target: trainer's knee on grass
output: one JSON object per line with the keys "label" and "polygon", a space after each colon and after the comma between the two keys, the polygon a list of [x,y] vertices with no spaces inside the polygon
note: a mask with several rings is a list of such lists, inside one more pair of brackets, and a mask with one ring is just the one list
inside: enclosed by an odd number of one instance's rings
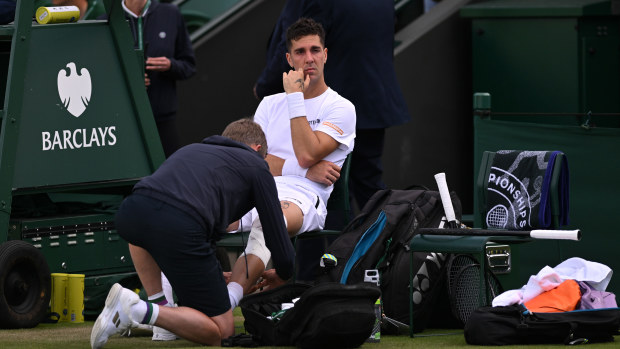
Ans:
{"label": "trainer's knee on grass", "polygon": [[211,317],[211,318],[218,328],[220,333],[220,338],[217,344],[210,344],[216,346],[221,346],[221,340],[229,337],[234,335],[234,320],[232,310],[230,310],[222,314],[217,316]]}
{"label": "trainer's knee on grass", "polygon": [[196,343],[213,346],[220,346],[222,338],[227,338],[234,334],[234,321],[231,309],[220,315],[210,317],[195,309],[187,307],[172,308],[166,307],[162,307],[160,315],[154,325],[162,327],[171,331],[183,338]]}

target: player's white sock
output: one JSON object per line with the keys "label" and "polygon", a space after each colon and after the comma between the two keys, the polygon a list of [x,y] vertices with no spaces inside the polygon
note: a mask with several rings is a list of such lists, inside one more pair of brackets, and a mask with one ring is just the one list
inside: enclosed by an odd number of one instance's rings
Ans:
{"label": "player's white sock", "polygon": [[243,297],[243,287],[239,284],[235,282],[229,282],[227,286],[228,290],[231,307],[234,310],[239,304],[239,303]]}

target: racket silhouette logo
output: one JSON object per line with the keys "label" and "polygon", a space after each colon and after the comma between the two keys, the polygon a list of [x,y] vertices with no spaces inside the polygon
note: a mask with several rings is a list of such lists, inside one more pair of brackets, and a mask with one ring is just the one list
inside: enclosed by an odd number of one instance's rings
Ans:
{"label": "racket silhouette logo", "polygon": [[71,62],[58,72],[57,83],[59,96],[64,106],[69,113],[78,118],[86,109],[90,101],[92,89],[91,78],[88,69],[83,68],[78,72],[75,62]]}
{"label": "racket silhouette logo", "polygon": [[530,221],[532,210],[530,198],[527,188],[528,183],[525,183],[509,172],[496,167],[492,167],[488,180],[488,196],[494,198],[486,202],[492,202],[495,204],[488,212],[486,216],[486,223],[489,228],[497,228],[504,229],[508,228],[515,229],[521,229],[531,225]]}
{"label": "racket silhouette logo", "polygon": [[486,218],[487,226],[496,228],[500,228],[504,229],[508,222],[508,210],[505,205],[498,204],[491,209],[487,214]]}

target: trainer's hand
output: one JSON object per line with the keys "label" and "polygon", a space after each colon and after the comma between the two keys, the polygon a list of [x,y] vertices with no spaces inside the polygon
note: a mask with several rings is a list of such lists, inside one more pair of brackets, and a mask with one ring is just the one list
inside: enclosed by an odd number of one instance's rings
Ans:
{"label": "trainer's hand", "polygon": [[288,73],[284,72],[283,75],[283,83],[284,91],[288,94],[298,92],[303,92],[310,82],[310,75],[306,76],[304,82],[304,75],[303,70],[304,69],[300,68],[296,70],[290,70]]}
{"label": "trainer's hand", "polygon": [[325,160],[321,160],[314,165],[309,168],[306,174],[306,178],[318,183],[323,184],[328,186],[333,184],[339,179],[340,175],[341,168],[334,163]]}
{"label": "trainer's hand", "polygon": [[281,279],[277,274],[275,269],[269,269],[264,271],[262,275],[262,279],[256,284],[253,290],[261,289],[272,289],[283,285],[287,282]]}
{"label": "trainer's hand", "polygon": [[169,70],[171,66],[171,64],[170,60],[166,57],[148,57],[146,61],[146,70],[151,71],[159,71],[163,72]]}

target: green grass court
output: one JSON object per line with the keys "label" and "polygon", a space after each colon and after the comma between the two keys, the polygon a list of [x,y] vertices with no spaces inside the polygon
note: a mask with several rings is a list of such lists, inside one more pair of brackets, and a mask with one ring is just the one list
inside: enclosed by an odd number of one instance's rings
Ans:
{"label": "green grass court", "polygon": [[[87,321],[80,324],[63,323],[53,324],[41,324],[32,329],[0,330],[0,349],[52,349],[61,348],[65,349],[90,348],[90,334],[94,321]],[[366,349],[379,348],[383,349],[410,348],[420,349],[433,348],[476,348],[480,346],[470,346],[465,341],[462,330],[447,330],[431,329],[423,332],[413,339],[407,336],[383,336],[380,343],[365,343],[361,348]],[[125,337],[115,336],[110,339],[105,347],[111,349],[154,348],[195,348],[201,346],[185,340],[178,340],[170,342],[155,342],[151,340],[151,331],[134,330],[131,337]],[[609,349],[618,347],[620,336],[616,336],[614,342],[594,344],[588,344],[587,348],[591,349],[604,348]],[[563,343],[555,345],[538,345],[506,346],[501,348],[526,348],[531,349],[564,347]],[[238,307],[235,314],[236,333],[244,333],[243,318]],[[285,347],[260,347],[264,348],[287,348]]]}

